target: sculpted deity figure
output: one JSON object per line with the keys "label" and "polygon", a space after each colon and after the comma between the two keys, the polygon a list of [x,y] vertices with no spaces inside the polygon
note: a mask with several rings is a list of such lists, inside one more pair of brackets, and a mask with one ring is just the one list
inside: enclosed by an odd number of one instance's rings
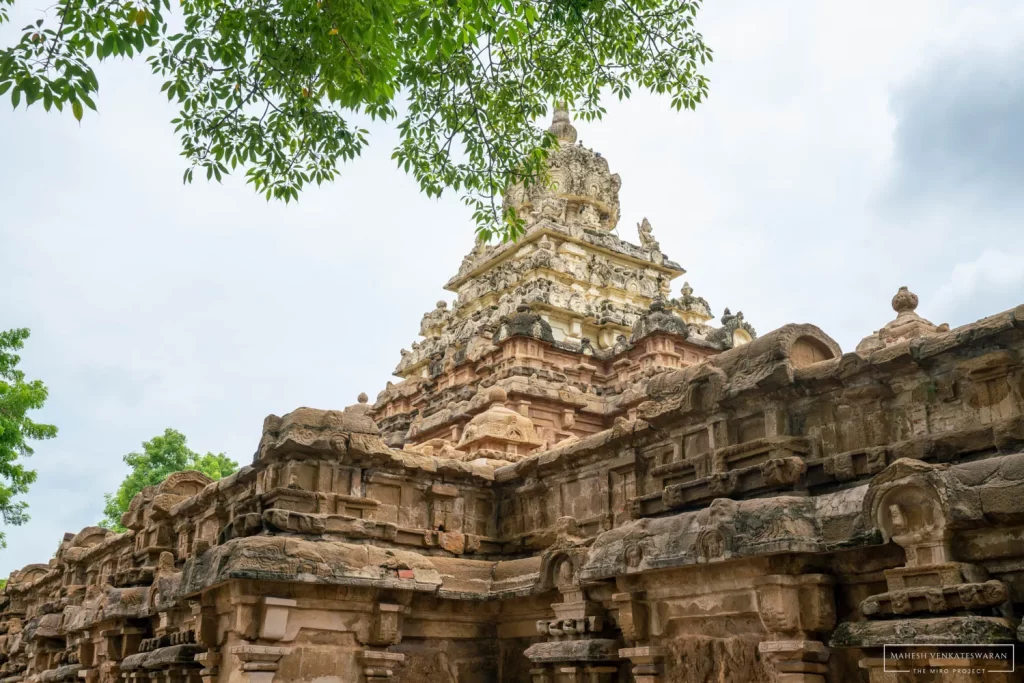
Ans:
{"label": "sculpted deity figure", "polygon": [[899,505],[895,504],[891,504],[889,507],[889,511],[892,522],[893,530],[898,533],[904,533],[907,529],[907,522]]}
{"label": "sculpted deity figure", "polygon": [[600,217],[593,205],[586,204],[580,213],[580,220],[585,226],[596,227],[600,225]]}
{"label": "sculpted deity figure", "polygon": [[566,558],[559,564],[557,574],[557,585],[560,589],[572,586],[574,569],[572,561]]}
{"label": "sculpted deity figure", "polygon": [[660,251],[660,244],[654,239],[651,225],[646,217],[637,225],[639,237],[642,246],[646,249],[656,251]]}

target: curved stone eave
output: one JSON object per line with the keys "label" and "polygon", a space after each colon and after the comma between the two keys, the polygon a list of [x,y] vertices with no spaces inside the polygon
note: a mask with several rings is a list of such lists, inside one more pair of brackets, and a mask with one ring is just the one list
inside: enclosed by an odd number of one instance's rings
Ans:
{"label": "curved stone eave", "polygon": [[[675,514],[637,519],[598,535],[591,545],[580,575],[582,580],[595,581],[654,570],[709,564],[731,560],[787,553],[823,553],[843,549],[884,544],[878,529],[864,527],[862,508],[869,484],[853,488],[812,497],[786,495],[741,500],[717,499],[709,506]],[[719,553],[710,554],[705,539],[709,533],[717,534],[714,544],[721,547]]]}

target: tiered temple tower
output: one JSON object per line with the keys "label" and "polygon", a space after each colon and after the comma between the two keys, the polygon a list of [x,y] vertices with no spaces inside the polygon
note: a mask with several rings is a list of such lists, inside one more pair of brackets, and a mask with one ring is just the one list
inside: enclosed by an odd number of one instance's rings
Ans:
{"label": "tiered temple tower", "polygon": [[[600,153],[582,146],[565,108],[557,108],[551,128],[561,143],[549,159],[551,185],[512,186],[504,198],[527,222],[525,234],[518,242],[493,245],[478,242],[445,288],[458,296],[450,309],[444,300],[424,316],[419,329],[423,339],[405,351],[394,373],[404,381],[387,387],[379,396],[372,412],[391,447],[473,461],[481,444],[472,437],[482,420],[494,434],[511,409],[521,416],[501,447],[493,437],[486,443],[486,460],[514,462],[526,455],[607,429],[617,417],[634,417],[647,380],[659,371],[688,367],[716,353],[749,342],[757,335],[740,313],[725,311],[720,328],[707,324],[713,318],[708,303],[687,284],[672,298],[672,281],[686,272],[663,253],[646,217],[637,227],[639,246],[618,237],[620,179]],[[504,417],[482,415],[494,404],[502,404]]]}

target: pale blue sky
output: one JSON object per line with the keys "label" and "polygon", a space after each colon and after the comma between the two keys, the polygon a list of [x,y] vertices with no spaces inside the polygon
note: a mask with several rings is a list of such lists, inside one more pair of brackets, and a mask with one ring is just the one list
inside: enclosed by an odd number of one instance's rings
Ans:
{"label": "pale blue sky", "polygon": [[[113,490],[126,472],[120,457],[170,425],[186,433],[194,450],[224,451],[244,464],[256,448],[264,416],[306,406],[335,409],[350,404],[361,390],[375,397],[436,300],[473,241],[469,214],[455,196],[428,201],[389,158],[395,134],[375,126],[370,152],[344,169],[339,182],[303,195],[298,205],[266,204],[239,181],[181,186],[182,166],[159,81],[139,62],[106,64],[100,72],[99,115],[88,115],[80,126],[70,117],[0,105],[0,328],[28,326],[34,333],[23,355],[25,372],[48,383],[52,399],[36,417],[59,425],[59,438],[38,445],[32,464],[40,475],[28,499],[33,520],[27,527],[6,529],[10,546],[0,553],[0,573],[51,557],[64,531],[75,531],[101,518],[102,493]],[[1013,0],[978,3],[933,0],[849,3],[708,1],[699,24],[715,53],[710,100],[695,113],[674,113],[665,101],[645,96],[610,106],[605,122],[578,125],[583,143],[602,152],[623,179],[621,236],[635,240],[635,223],[648,216],[665,251],[690,271],[686,277],[719,316],[724,306],[742,310],[761,333],[788,322],[815,322],[847,349],[893,317],[888,300],[903,283],[919,294],[921,315],[956,326],[1024,302],[1024,161],[1024,50],[1024,5]],[[18,0],[14,28],[20,27],[42,0]]]}

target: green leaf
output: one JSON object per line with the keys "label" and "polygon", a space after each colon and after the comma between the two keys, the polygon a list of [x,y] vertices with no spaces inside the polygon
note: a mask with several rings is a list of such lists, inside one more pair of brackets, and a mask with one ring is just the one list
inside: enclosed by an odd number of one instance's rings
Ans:
{"label": "green leaf", "polygon": [[[439,197],[454,189],[470,208],[477,228],[501,240],[517,238],[522,224],[505,220],[499,198],[510,184],[546,182],[546,159],[556,140],[545,132],[553,99],[570,101],[578,119],[588,121],[602,117],[601,96],[629,99],[637,88],[668,95],[668,107],[689,112],[707,97],[708,82],[702,71],[713,55],[693,26],[700,0],[638,0],[626,3],[586,0],[342,0],[253,3],[242,0],[139,1],[85,0],[63,16],[53,12],[10,48],[0,48],[0,94],[10,92],[13,106],[43,98],[44,107],[70,105],[78,121],[98,90],[93,62],[117,55],[132,58],[151,48],[146,60],[171,102],[178,103],[173,123],[188,170],[207,167],[208,178],[221,177],[239,166],[256,192],[291,203],[308,183],[334,179],[341,163],[360,156],[368,135],[352,125],[353,118],[396,119],[395,163],[413,177],[426,196]],[[178,16],[172,34],[168,22],[172,3]],[[404,101],[402,117],[395,109],[399,92]],[[0,0],[2,10],[13,0]]]}
{"label": "green leaf", "polygon": [[237,470],[239,465],[223,453],[215,454],[211,452],[201,455],[188,447],[186,437],[180,432],[169,427],[163,433],[142,444],[142,451],[131,452],[123,456],[123,461],[131,470],[114,493],[105,495],[104,519],[100,525],[120,531],[125,530],[121,525],[122,516],[127,512],[132,501],[144,488],[158,485],[173,473],[188,470],[198,471],[213,480],[219,480]]}
{"label": "green leaf", "polygon": [[[34,453],[28,441],[55,438],[58,429],[52,425],[36,423],[28,416],[28,412],[42,408],[48,396],[48,390],[40,380],[26,380],[23,371],[16,369],[20,359],[16,352],[23,347],[30,334],[28,329],[13,329],[0,332],[0,482],[0,516],[6,524],[21,525],[28,521],[27,505],[24,501],[14,500],[16,496],[26,493],[37,478],[35,471],[26,468],[22,460]],[[0,532],[0,547],[4,547],[3,536]]]}

